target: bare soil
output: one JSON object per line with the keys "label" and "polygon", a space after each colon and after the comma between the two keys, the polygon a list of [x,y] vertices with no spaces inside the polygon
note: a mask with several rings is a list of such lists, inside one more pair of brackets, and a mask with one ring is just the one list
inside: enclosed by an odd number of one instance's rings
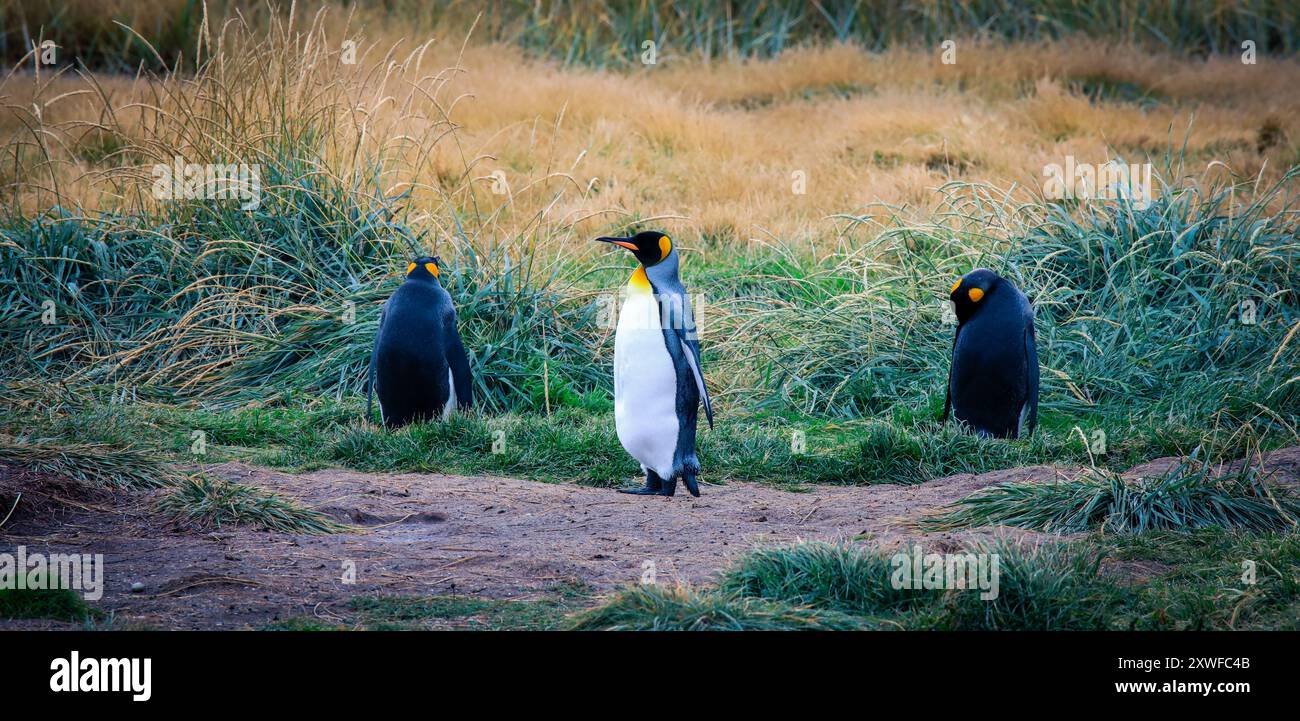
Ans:
{"label": "bare soil", "polygon": [[[699,500],[682,493],[672,498],[631,496],[604,489],[494,477],[470,477],[430,474],[371,474],[333,469],[293,475],[233,462],[206,468],[213,475],[275,491],[355,525],[355,531],[325,536],[284,535],[238,526],[205,531],[175,525],[149,510],[153,494],[99,494],[91,499],[41,496],[40,488],[59,488],[18,469],[0,467],[0,492],[28,491],[0,532],[0,553],[24,544],[30,552],[104,554],[105,591],[96,607],[110,614],[115,628],[245,629],[304,615],[346,623],[352,596],[380,594],[460,594],[497,598],[534,598],[561,584],[576,584],[602,593],[641,580],[646,560],[653,562],[658,582],[707,582],[735,556],[756,545],[804,540],[869,540],[888,546],[916,541],[936,550],[955,549],[972,537],[999,534],[1032,539],[1042,534],[1004,529],[922,535],[910,526],[917,518],[986,486],[1004,482],[1041,481],[1072,477],[1078,468],[1039,466],[946,477],[918,485],[816,486],[801,493],[756,484],[704,485]],[[1283,483],[1300,483],[1300,446],[1266,454],[1265,465]],[[77,627],[53,621],[0,621],[0,629]],[[1167,467],[1173,459],[1159,459],[1130,471],[1146,475]],[[20,511],[29,499],[47,505],[38,513]],[[348,567],[355,567],[355,583],[343,582]],[[0,521],[11,508],[8,501],[0,505]]]}

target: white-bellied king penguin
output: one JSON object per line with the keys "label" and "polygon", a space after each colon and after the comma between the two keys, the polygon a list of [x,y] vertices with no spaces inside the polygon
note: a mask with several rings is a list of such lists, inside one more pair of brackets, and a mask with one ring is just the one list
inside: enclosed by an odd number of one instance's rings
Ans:
{"label": "white-bellied king penguin", "polygon": [[644,487],[622,493],[673,496],[679,477],[693,496],[699,496],[697,476],[700,470],[695,448],[697,414],[701,401],[711,428],[713,423],[711,404],[702,371],[699,344],[690,303],[679,277],[679,257],[670,238],[662,232],[648,231],[629,237],[602,237],[595,239],[629,249],[640,263],[628,282],[626,299],[620,310],[615,338],[614,385],[616,431],[622,445],[640,464],[647,480]]}
{"label": "white-bellied king penguin", "polygon": [[411,262],[406,269],[406,279],[383,306],[369,367],[368,418],[372,417],[371,392],[378,394],[383,422],[390,428],[397,428],[412,422],[440,417],[445,420],[455,408],[468,409],[472,401],[472,382],[467,355],[458,332],[456,313],[450,296],[439,282],[441,260],[435,257],[422,257]]}
{"label": "white-bellied king penguin", "polygon": [[986,269],[980,268],[967,273],[952,286],[950,293],[958,323],[954,339],[944,416],[945,422],[950,414],[981,435],[1017,439],[1021,433],[1031,434],[1036,426],[1039,389],[1039,377],[1033,309],[1028,298],[1011,282]]}

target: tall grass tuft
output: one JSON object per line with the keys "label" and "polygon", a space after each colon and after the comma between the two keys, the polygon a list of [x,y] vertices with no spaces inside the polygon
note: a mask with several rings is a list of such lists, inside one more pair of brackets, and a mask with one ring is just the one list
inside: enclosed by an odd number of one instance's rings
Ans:
{"label": "tall grass tuft", "polygon": [[1136,534],[1157,530],[1187,531],[1205,528],[1241,529],[1256,532],[1293,530],[1300,524],[1300,500],[1284,487],[1266,484],[1258,467],[1247,464],[1227,474],[1216,475],[1214,465],[1198,461],[1194,454],[1155,478],[1128,479],[1118,473],[1091,469],[1074,479],[1058,483],[1001,484],[981,490],[953,504],[952,509],[922,523],[925,527],[944,530],[1001,524],[1051,532],[1078,532],[1101,528],[1113,533]]}
{"label": "tall grass tuft", "polygon": [[195,473],[180,481],[174,489],[158,500],[157,506],[160,511],[184,522],[207,528],[219,528],[225,525],[250,525],[274,532],[298,534],[325,534],[343,531],[347,528],[321,513],[257,488]]}
{"label": "tall grass tuft", "polygon": [[747,597],[778,600],[795,604],[864,615],[873,615],[902,611],[922,605],[928,592],[894,588],[890,581],[893,570],[888,558],[860,546],[808,542],[787,546],[755,549],[727,568],[719,587],[721,591]]}
{"label": "tall grass tuft", "polygon": [[52,443],[0,437],[0,464],[11,464],[32,471],[69,478],[96,488],[149,489],[171,485],[179,478],[178,474],[152,454],[143,450],[90,443]]}
{"label": "tall grass tuft", "polygon": [[878,549],[839,544],[805,543],[752,550],[725,570],[717,588],[698,590],[638,586],[623,591],[576,618],[575,627],[594,630],[658,629],[697,630],[720,629],[888,628],[966,630],[1095,630],[1105,628],[1119,599],[1112,581],[1101,573],[1101,553],[1060,543],[1029,546],[999,541],[971,546],[962,553],[983,554],[998,561],[997,594],[983,599],[984,588],[895,589],[893,557]]}

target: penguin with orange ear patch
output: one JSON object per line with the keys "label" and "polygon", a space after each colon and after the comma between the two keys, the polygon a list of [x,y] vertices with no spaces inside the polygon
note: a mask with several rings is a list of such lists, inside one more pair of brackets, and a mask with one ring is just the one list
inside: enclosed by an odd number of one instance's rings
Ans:
{"label": "penguin with orange ear patch", "polygon": [[1036,425],[1039,388],[1039,377],[1033,309],[1027,297],[1010,281],[987,269],[979,268],[968,273],[951,286],[950,295],[958,321],[954,341],[944,415],[945,422],[950,414],[984,436],[1011,438],[1032,434]]}
{"label": "penguin with orange ear patch", "polygon": [[371,393],[378,394],[383,422],[390,428],[397,428],[412,422],[439,418],[446,419],[455,408],[468,409],[472,402],[472,382],[467,355],[459,335],[457,316],[450,296],[440,284],[441,260],[436,257],[422,257],[408,263],[405,280],[383,307],[369,367],[368,418],[372,417]]}
{"label": "penguin with orange ear patch", "polygon": [[671,239],[663,232],[647,231],[628,237],[603,237],[595,239],[629,250],[639,263],[628,282],[626,298],[619,312],[614,355],[615,427],[622,446],[639,462],[646,478],[644,487],[622,491],[638,495],[673,496],[679,478],[693,496],[700,496],[697,479],[700,468],[695,447],[698,408],[702,405],[711,428],[713,420],[711,404],[702,370],[700,348],[692,311],[686,291],[679,278],[679,258]]}

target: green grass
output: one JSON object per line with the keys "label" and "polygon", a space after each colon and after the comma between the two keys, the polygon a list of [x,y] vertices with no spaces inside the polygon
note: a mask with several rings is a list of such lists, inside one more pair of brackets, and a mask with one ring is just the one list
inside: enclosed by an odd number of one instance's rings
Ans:
{"label": "green grass", "polygon": [[[599,605],[574,617],[573,627],[592,630],[761,628],[775,630],[835,627],[916,630],[1204,630],[1296,628],[1300,601],[1300,534],[1253,534],[1206,529],[1187,533],[1154,532],[1123,536],[1094,534],[1081,541],[1024,546],[1006,542],[970,545],[958,552],[998,553],[1000,571],[997,598],[983,601],[978,590],[899,590],[892,587],[891,557],[875,547],[806,543],[754,550],[723,571],[717,587],[668,589],[639,586],[612,594]],[[1243,581],[1243,563],[1255,563],[1254,583]]]}
{"label": "green grass", "polygon": [[960,630],[1086,629],[1100,626],[1106,610],[1097,580],[1097,557],[1069,547],[1049,545],[1031,550],[1006,543],[971,547],[970,552],[998,554],[1000,561],[1000,579],[997,599],[983,601],[977,591],[946,591],[894,588],[892,559],[876,550],[847,545],[804,543],[791,546],[762,549],[747,554],[723,574],[720,591],[854,614],[911,628],[942,628]]}
{"label": "green grass", "polygon": [[[460,414],[447,423],[416,424],[395,433],[361,422],[365,405],[358,399],[287,404],[274,407],[206,408],[190,403],[110,403],[111,386],[98,393],[91,389],[76,403],[31,396],[8,411],[0,410],[0,433],[32,433],[47,438],[71,437],[106,448],[147,447],[150,453],[183,465],[238,460],[294,472],[337,466],[372,472],[492,473],[545,481],[566,481],[605,487],[625,483],[640,471],[618,444],[611,413],[569,408],[551,414]],[[700,433],[698,444],[706,483],[745,481],[769,483],[795,490],[814,484],[916,483],[958,473],[975,473],[1041,463],[1085,464],[1091,461],[1079,433],[1048,414],[1039,433],[1029,439],[1010,441],[980,438],[930,421],[905,419],[832,421],[814,417],[758,413],[732,418]],[[1094,459],[1100,467],[1120,470],[1157,456],[1184,454],[1203,444],[1215,457],[1233,458],[1243,454],[1242,434],[1190,426],[1165,418],[1148,418],[1117,429],[1109,439],[1107,455]],[[194,454],[195,432],[203,433],[205,454]],[[1285,443],[1288,439],[1277,435],[1265,441],[1266,450]],[[803,451],[795,449],[796,433],[802,433]]]}
{"label": "green grass", "polygon": [[14,589],[0,588],[0,619],[44,619],[74,622],[85,622],[95,617],[94,612],[74,590],[64,588],[56,589]]}
{"label": "green grass", "polygon": [[300,617],[282,620],[268,625],[265,630],[321,631],[326,630],[528,630],[539,631],[562,629],[568,615],[585,603],[588,592],[581,586],[561,585],[533,598],[523,599],[493,599],[468,596],[358,596],[349,601],[349,617],[346,622]]}
{"label": "green grass", "polygon": [[719,585],[720,592],[738,596],[782,601],[793,604],[869,616],[904,611],[924,605],[928,592],[923,590],[895,589],[889,582],[893,569],[888,558],[861,547],[820,543],[806,543],[788,547],[760,548],[744,555],[726,571]]}
{"label": "green grass", "polygon": [[648,631],[852,630],[865,630],[871,628],[865,621],[838,612],[812,609],[789,604],[715,593],[701,593],[684,588],[644,585],[630,588],[617,594],[599,606],[576,616],[569,627],[573,630]]}
{"label": "green grass", "polygon": [[[1225,629],[1300,630],[1300,533],[1245,534],[1217,529],[1209,529],[1188,534],[1162,531],[1136,535],[1109,535],[1095,537],[1104,554],[1117,562],[1147,564],[1157,569],[1153,580],[1126,589],[1126,596],[1135,597],[1112,623],[1115,627],[1143,630],[1216,630]],[[1245,582],[1248,565],[1254,565],[1254,583]]]}
{"label": "green grass", "polygon": [[924,529],[948,530],[1001,524],[1051,532],[1076,532],[1099,528],[1114,533],[1133,534],[1156,530],[1182,530],[1206,528],[1243,529],[1253,531],[1286,531],[1300,528],[1300,500],[1285,486],[1268,485],[1256,466],[1246,465],[1235,471],[1216,476],[1213,465],[1199,461],[1194,454],[1155,478],[1127,479],[1118,473],[1090,470],[1067,482],[1000,484],[979,491],[956,502],[948,511],[922,522]]}

